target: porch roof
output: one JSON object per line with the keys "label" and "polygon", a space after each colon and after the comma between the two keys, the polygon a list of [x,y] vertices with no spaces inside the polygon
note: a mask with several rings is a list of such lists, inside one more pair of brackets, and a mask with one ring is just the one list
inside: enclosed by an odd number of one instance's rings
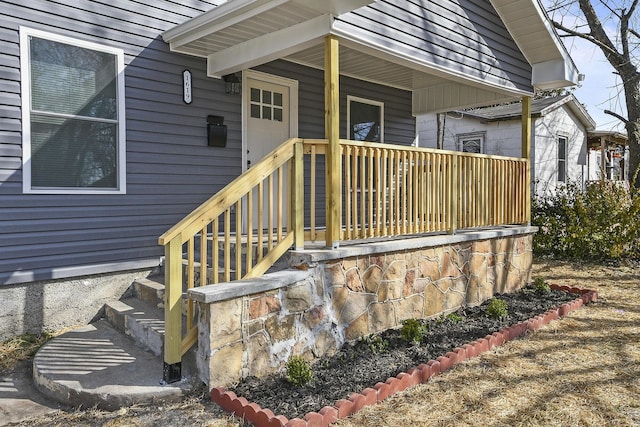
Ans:
{"label": "porch roof", "polygon": [[[531,101],[531,113],[532,117],[536,117],[543,116],[565,105],[569,108],[569,109],[588,131],[594,131],[596,123],[586,110],[582,104],[571,94],[553,97],[536,99]],[[498,121],[520,119],[522,114],[522,107],[520,102],[480,108],[456,112],[469,116],[474,117],[484,122],[493,122]]]}
{"label": "porch roof", "polygon": [[[219,77],[259,65],[277,59],[283,59],[320,69],[324,67],[323,38],[331,33],[341,38],[340,74],[414,92],[414,113],[466,107],[508,100],[531,94],[533,87],[546,88],[567,86],[577,83],[577,70],[548,20],[537,0],[491,0],[492,5],[531,68],[527,75],[532,78],[528,85],[516,84],[503,76],[491,76],[473,75],[449,68],[429,59],[417,49],[398,49],[381,36],[380,40],[371,40],[356,34],[343,24],[340,17],[377,2],[373,0],[229,0],[219,6],[163,33],[163,37],[173,51],[207,58],[208,76]],[[443,98],[456,98],[449,101],[433,102],[434,92],[443,94]],[[428,103],[418,99],[431,99]]]}

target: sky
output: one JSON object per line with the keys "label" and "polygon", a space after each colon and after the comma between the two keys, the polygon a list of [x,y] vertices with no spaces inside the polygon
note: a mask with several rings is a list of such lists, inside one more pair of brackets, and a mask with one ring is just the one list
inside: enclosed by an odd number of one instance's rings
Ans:
{"label": "sky", "polygon": [[603,110],[610,110],[625,116],[626,110],[624,106],[624,100],[619,80],[613,72],[614,70],[605,58],[600,49],[587,41],[576,38],[564,38],[563,40],[580,73],[585,75],[585,79],[573,93],[580,103],[584,104],[589,114],[595,121],[597,130],[613,130],[624,131],[624,126],[619,120],[610,115],[605,114]]}
{"label": "sky", "polygon": [[[626,117],[626,109],[620,81],[613,72],[614,70],[602,53],[600,49],[593,44],[577,37],[562,37],[562,40],[574,61],[580,73],[585,75],[585,79],[573,93],[579,101],[584,104],[589,114],[595,121],[597,130],[611,130],[624,131],[624,125],[613,116],[605,114],[603,110],[610,110]],[[569,0],[542,0],[552,18],[560,19],[564,15],[563,23],[570,28],[574,28],[581,20],[576,15],[580,14],[577,10],[576,2]],[[615,39],[617,19],[611,19],[611,12],[604,8],[598,0],[593,0],[592,4],[595,8],[611,38]],[[559,2],[569,6],[554,13],[550,5]],[[626,4],[625,0],[613,0],[610,4]],[[579,29],[585,31],[585,26]]]}

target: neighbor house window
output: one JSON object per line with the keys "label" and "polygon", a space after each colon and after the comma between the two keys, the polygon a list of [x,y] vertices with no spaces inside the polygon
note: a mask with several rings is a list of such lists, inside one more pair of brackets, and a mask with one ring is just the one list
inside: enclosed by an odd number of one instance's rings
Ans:
{"label": "neighbor house window", "polygon": [[29,29],[21,28],[21,54],[23,113],[23,161],[24,191],[31,193],[125,193],[125,153],[123,51],[121,50]]}
{"label": "neighbor house window", "polygon": [[351,96],[348,96],[347,100],[348,104],[347,110],[348,122],[348,139],[358,141],[383,142],[384,128],[384,103]]}
{"label": "neighbor house window", "polygon": [[558,182],[566,182],[566,175],[567,153],[567,138],[563,136],[558,137],[557,151],[558,155],[557,156],[558,160],[557,175]]}
{"label": "neighbor house window", "polygon": [[479,154],[484,153],[484,145],[485,137],[484,133],[475,133],[469,134],[458,135],[458,147],[459,151],[470,153],[475,153]]}

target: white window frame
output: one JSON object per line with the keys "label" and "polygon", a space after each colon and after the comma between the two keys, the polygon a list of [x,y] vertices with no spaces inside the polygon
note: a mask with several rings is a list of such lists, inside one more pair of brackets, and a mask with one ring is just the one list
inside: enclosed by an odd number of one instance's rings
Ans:
{"label": "white window frame", "polygon": [[384,143],[384,122],[385,118],[384,109],[384,102],[368,99],[350,95],[347,95],[347,132],[346,137],[350,139],[351,129],[351,102],[353,101],[361,103],[379,107],[380,109],[380,139],[379,143]]}
{"label": "white window frame", "polygon": [[[464,152],[464,146],[465,142],[474,140],[479,139],[480,141],[480,154],[485,154],[485,148],[486,132],[472,132],[474,133],[457,134],[458,146],[458,151]],[[471,152],[467,153],[475,154]]]}
{"label": "white window frame", "polygon": [[[22,109],[23,180],[23,193],[32,194],[126,194],[126,148],[124,58],[124,50],[103,45],[21,26],[20,31],[20,55],[21,77]],[[30,36],[111,54],[115,56],[117,68],[117,124],[118,128],[117,137],[117,165],[118,171],[117,184],[116,188],[102,188],[68,187],[61,188],[49,187],[42,188],[38,187],[32,189],[31,170],[31,74],[29,40]]]}
{"label": "white window frame", "polygon": [[[562,182],[566,183],[568,179],[568,161],[567,163],[568,157],[568,146],[569,138],[565,135],[559,134],[556,139],[556,143],[557,171],[556,177],[558,182]],[[560,157],[559,146],[562,141],[564,141],[564,157],[562,160]],[[561,181],[560,177],[560,167],[561,161],[563,164],[564,177]]]}

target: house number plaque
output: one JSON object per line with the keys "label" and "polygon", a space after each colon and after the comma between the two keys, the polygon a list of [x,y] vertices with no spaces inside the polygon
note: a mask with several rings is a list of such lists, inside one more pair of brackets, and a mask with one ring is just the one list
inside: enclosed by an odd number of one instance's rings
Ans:
{"label": "house number plaque", "polygon": [[183,99],[186,104],[190,104],[192,101],[192,75],[190,71],[186,70],[182,72],[183,78]]}

